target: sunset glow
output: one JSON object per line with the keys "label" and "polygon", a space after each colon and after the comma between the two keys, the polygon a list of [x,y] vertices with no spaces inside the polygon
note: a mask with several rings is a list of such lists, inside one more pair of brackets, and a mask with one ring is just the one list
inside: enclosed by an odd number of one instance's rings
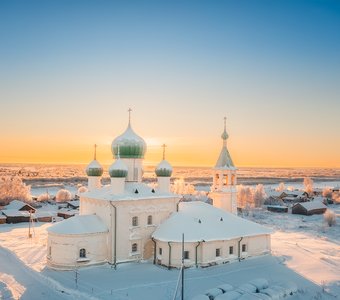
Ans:
{"label": "sunset glow", "polygon": [[23,2],[16,6],[11,0],[0,3],[0,23],[2,42],[0,53],[1,144],[0,163],[88,163],[93,157],[93,144],[98,144],[98,159],[104,164],[110,164],[113,160],[110,148],[112,140],[126,129],[128,117],[127,108],[132,107],[132,123],[134,130],[146,140],[148,145],[145,163],[151,165],[157,164],[162,156],[161,144],[167,143],[167,158],[175,166],[212,166],[216,160],[222,144],[223,116],[227,116],[228,146],[236,166],[300,167],[340,167],[339,113],[340,109],[340,56],[340,8],[338,2],[276,1],[217,2],[213,5],[203,1],[167,2],[148,2],[143,5],[136,0],[130,5],[118,2],[103,1],[99,4],[91,1],[71,2],[65,11],[65,3],[37,1]]}

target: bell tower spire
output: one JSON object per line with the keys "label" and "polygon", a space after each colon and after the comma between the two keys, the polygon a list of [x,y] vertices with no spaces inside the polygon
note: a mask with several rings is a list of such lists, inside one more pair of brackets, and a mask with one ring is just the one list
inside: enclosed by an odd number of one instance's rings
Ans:
{"label": "bell tower spire", "polygon": [[213,183],[211,190],[210,196],[213,200],[213,205],[217,207],[225,210],[232,213],[237,214],[236,192],[237,168],[235,167],[227,148],[227,140],[229,136],[226,130],[226,117],[224,117],[224,130],[221,136],[223,141],[223,145],[218,159],[214,168],[214,172]]}

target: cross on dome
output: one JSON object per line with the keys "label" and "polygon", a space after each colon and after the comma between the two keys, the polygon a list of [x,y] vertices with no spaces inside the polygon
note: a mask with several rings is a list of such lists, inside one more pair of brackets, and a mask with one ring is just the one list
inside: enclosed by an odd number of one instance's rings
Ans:
{"label": "cross on dome", "polygon": [[129,124],[130,126],[131,119],[131,115],[132,109],[130,108],[128,109],[129,119]]}
{"label": "cross on dome", "polygon": [[94,144],[94,160],[96,160],[96,154],[97,144]]}
{"label": "cross on dome", "polygon": [[164,144],[161,146],[163,149],[163,160],[165,160],[165,149],[167,146],[168,145]]}

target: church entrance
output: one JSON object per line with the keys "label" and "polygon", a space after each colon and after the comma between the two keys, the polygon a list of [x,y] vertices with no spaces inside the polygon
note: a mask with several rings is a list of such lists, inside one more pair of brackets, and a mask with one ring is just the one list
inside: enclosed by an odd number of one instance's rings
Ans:
{"label": "church entrance", "polygon": [[152,248],[154,248],[154,244],[151,239],[147,241],[144,246],[143,259],[147,259],[146,260],[153,258],[154,249]]}

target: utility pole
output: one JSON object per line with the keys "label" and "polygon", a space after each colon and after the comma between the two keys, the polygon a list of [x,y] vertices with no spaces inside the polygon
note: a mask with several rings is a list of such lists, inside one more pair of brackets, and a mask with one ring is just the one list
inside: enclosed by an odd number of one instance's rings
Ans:
{"label": "utility pole", "polygon": [[77,290],[78,288],[78,273],[79,275],[78,270],[76,266],[75,271],[75,283]]}

